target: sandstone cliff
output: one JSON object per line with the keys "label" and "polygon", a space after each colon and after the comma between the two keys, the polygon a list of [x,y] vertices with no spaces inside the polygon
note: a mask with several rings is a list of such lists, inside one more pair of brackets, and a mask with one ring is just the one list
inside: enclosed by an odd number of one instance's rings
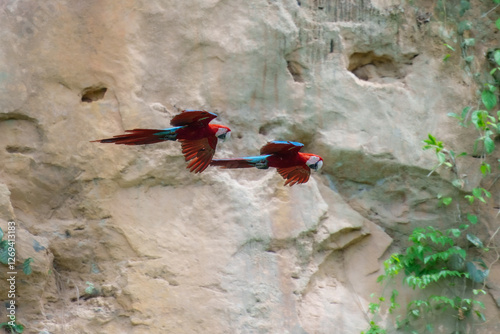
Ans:
{"label": "sandstone cliff", "polygon": [[[459,50],[443,63],[447,45],[460,44],[456,23],[446,19],[433,1],[297,1],[145,0],[103,1],[49,0],[41,2],[5,0],[0,5],[0,228],[13,219],[17,224],[18,260],[34,258],[32,276],[17,275],[18,321],[31,333],[357,333],[367,328],[369,294],[382,292],[376,281],[383,260],[404,243],[413,227],[434,224],[446,226],[454,223],[453,209],[438,208],[436,195],[458,193],[445,172],[427,176],[436,161],[431,152],[422,151],[421,140],[433,132],[460,150],[472,150],[462,138],[472,131],[461,129],[446,114],[477,102],[477,81],[465,69]],[[122,133],[125,129],[168,127],[171,115],[188,108],[211,110],[219,115],[217,121],[232,128],[233,137],[218,147],[217,158],[255,154],[267,140],[282,139],[304,142],[306,150],[324,157],[325,167],[306,184],[286,188],[277,172],[256,170],[228,171],[212,168],[197,175],[188,173],[178,142],[136,147],[96,144],[88,141]],[[491,334],[500,325],[493,293],[484,297],[489,321],[476,331]],[[488,17],[478,19],[489,7],[479,3],[467,13],[478,25],[491,26]],[[492,205],[481,212],[486,218],[485,236],[496,230],[495,210]],[[475,47],[476,54],[484,54],[499,41],[486,33]],[[474,159],[467,157],[461,174],[478,165]],[[473,60],[476,67],[485,70],[485,57]],[[481,181],[471,176],[466,191]],[[492,268],[491,280],[499,279],[498,269]],[[498,183],[491,190],[496,202]]]}

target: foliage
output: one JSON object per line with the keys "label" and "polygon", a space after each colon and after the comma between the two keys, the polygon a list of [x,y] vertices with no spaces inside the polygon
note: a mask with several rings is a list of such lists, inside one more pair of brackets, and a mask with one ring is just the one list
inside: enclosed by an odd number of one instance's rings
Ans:
{"label": "foliage", "polygon": [[[9,240],[2,240],[4,235],[4,231],[0,228],[0,263],[7,265],[8,264],[9,254],[9,248],[13,247],[13,243],[8,241]],[[23,262],[22,267],[23,272],[27,275],[30,275],[32,272],[31,264],[34,260],[32,258],[28,258]],[[15,253],[15,248],[14,251]]]}
{"label": "foliage", "polygon": [[[457,225],[444,230],[432,226],[414,229],[408,238],[409,246],[401,252],[392,254],[384,263],[384,274],[378,277],[377,282],[392,286],[396,277],[403,276],[402,283],[415,291],[417,298],[410,300],[401,320],[400,316],[396,317],[396,327],[416,333],[415,326],[418,321],[419,333],[423,330],[432,334],[438,322],[446,318],[455,319],[457,334],[460,327],[465,328],[462,324],[474,318],[481,322],[487,321],[482,311],[486,306],[476,297],[487,293],[476,285],[483,287],[489,274],[489,267],[483,258],[490,250],[489,246],[491,240],[486,244],[478,237],[472,231],[479,222],[478,216],[469,210],[462,210],[461,204],[478,205],[488,202],[492,195],[486,188],[478,185],[460,198],[445,194],[437,194],[438,203],[443,209],[454,203],[457,209]],[[467,182],[458,172],[457,159],[467,156],[482,159],[477,173],[484,177],[491,175],[496,169],[492,168],[489,156],[496,150],[495,138],[500,137],[500,114],[498,97],[500,81],[496,72],[500,71],[500,48],[487,53],[493,68],[489,72],[492,77],[481,83],[477,107],[465,106],[460,113],[449,112],[448,116],[455,118],[460,126],[466,128],[472,125],[477,132],[477,137],[473,140],[472,153],[463,152],[458,154],[430,133],[423,141],[423,150],[433,150],[437,161],[428,176],[440,168],[445,168],[453,173],[452,184],[463,191]],[[369,304],[370,327],[366,334],[387,333],[374,320],[376,315],[383,309],[392,314],[401,306],[397,302],[399,291],[394,288],[388,301],[382,296],[378,297],[378,302]],[[468,38],[463,32],[473,29],[474,25],[468,21],[460,21],[458,25],[458,32],[461,37],[460,47],[466,66],[470,66],[474,57],[466,52],[478,42],[473,38]],[[461,2],[459,15],[462,16],[469,8],[469,2]],[[483,16],[491,12],[500,5],[500,0],[492,0],[496,5]],[[447,44],[443,45],[454,53],[455,48]],[[500,29],[500,17],[495,22],[496,28]],[[448,52],[442,60],[446,61],[450,56]],[[441,6],[445,10],[444,1]],[[496,250],[497,254],[497,261],[500,256]]]}
{"label": "foliage", "polygon": [[23,272],[27,275],[30,275],[32,272],[31,264],[34,260],[32,258],[28,258],[23,262],[22,267]]}
{"label": "foliage", "polygon": [[5,264],[7,264],[9,255],[8,256],[8,252],[9,244],[7,240],[2,240],[4,235],[4,233],[2,229],[0,227],[0,263]]}
{"label": "foliage", "polygon": [[388,332],[384,329],[380,328],[374,321],[370,321],[370,327],[366,332],[364,331],[361,332],[361,334],[385,334]]}
{"label": "foliage", "polygon": [[[478,237],[470,233],[466,233],[470,226],[469,224],[462,224],[457,228],[450,228],[444,232],[434,227],[416,228],[408,238],[410,245],[405,252],[392,254],[384,263],[384,274],[378,277],[377,282],[393,282],[394,278],[401,274],[405,275],[402,283],[415,290],[424,290],[431,286],[458,286],[461,280],[463,286],[467,286],[467,282],[483,283],[489,272],[486,265],[482,259],[476,258],[468,260],[467,244],[460,246],[459,244],[464,235],[468,241],[479,250],[487,251],[482,242]],[[463,320],[474,313],[482,322],[486,319],[481,311],[484,307],[483,303],[470,296],[465,296],[459,291],[450,290],[447,294],[440,295],[432,294],[426,298],[411,300],[406,307],[406,315],[402,321],[396,321],[397,327],[411,329],[414,321],[433,315],[438,311],[443,312],[451,309],[456,319]],[[400,291],[393,289],[389,301],[388,312],[392,313],[401,306],[396,302]],[[374,315],[380,311],[382,303],[387,300],[383,297],[378,297],[378,303],[369,303],[369,312]],[[375,322],[371,321],[370,328],[366,333],[385,333]],[[477,216],[470,214],[466,217],[471,224],[477,224]],[[482,289],[474,289],[472,296],[486,293]],[[426,330],[432,332],[433,328],[432,323],[427,323]]]}
{"label": "foliage", "polygon": [[24,326],[16,323],[12,324],[12,322],[2,322],[4,323],[0,323],[0,328],[4,329],[7,333],[23,333],[24,329]]}
{"label": "foliage", "polygon": [[[445,43],[444,46],[445,46],[450,50],[454,52],[456,50],[453,47],[448,44]],[[452,56],[448,53],[444,56],[443,61],[445,61]]]}
{"label": "foliage", "polygon": [[99,295],[99,289],[96,288],[92,282],[87,281],[86,283],[87,287],[86,286],[85,291],[84,289],[86,295],[93,296]]}

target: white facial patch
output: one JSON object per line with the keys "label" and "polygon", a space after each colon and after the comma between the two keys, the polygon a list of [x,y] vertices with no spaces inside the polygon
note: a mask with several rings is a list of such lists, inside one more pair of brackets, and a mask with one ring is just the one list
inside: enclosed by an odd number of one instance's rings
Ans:
{"label": "white facial patch", "polygon": [[321,169],[323,165],[323,161],[319,160],[321,161],[318,161],[316,171],[317,171]]}
{"label": "white facial patch", "polygon": [[306,165],[309,167],[317,171],[322,168],[323,162],[319,157],[315,156],[312,156],[307,160]]}
{"label": "white facial patch", "polygon": [[228,129],[224,128],[219,128],[216,133],[216,137],[225,141],[227,139],[229,139],[230,135],[230,131]]}

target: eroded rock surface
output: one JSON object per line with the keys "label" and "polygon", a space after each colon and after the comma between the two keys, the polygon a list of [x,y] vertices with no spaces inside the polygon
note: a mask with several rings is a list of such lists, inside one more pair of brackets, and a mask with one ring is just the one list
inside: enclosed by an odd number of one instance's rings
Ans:
{"label": "eroded rock surface", "polygon": [[[368,295],[382,291],[376,280],[388,251],[396,249],[414,227],[432,223],[447,227],[455,217],[437,206],[437,193],[457,193],[446,173],[427,176],[434,163],[432,153],[421,151],[421,141],[430,131],[465,151],[456,124],[445,115],[475,101],[475,81],[461,70],[459,55],[443,64],[443,41],[456,41],[455,26],[421,14],[436,11],[433,1],[424,1],[418,7],[398,1],[166,1],[154,0],[102,1],[50,0],[42,2],[4,1],[0,6],[0,43],[5,46],[0,51],[0,228],[12,220],[17,221],[18,261],[32,257],[34,274],[18,279],[18,321],[33,333],[357,333],[367,328]],[[141,147],[96,144],[89,141],[122,133],[125,129],[168,127],[170,118],[181,109],[203,108],[220,114],[217,120],[233,129],[232,139],[220,145],[216,157],[254,155],[267,140],[281,139],[298,141],[325,159],[324,169],[305,184],[286,188],[276,171],[209,169],[198,175],[187,172],[179,144],[170,142]],[[492,320],[498,317],[495,301],[484,297]],[[478,330],[487,333],[498,324],[494,320]],[[467,190],[480,181],[470,179]]]}

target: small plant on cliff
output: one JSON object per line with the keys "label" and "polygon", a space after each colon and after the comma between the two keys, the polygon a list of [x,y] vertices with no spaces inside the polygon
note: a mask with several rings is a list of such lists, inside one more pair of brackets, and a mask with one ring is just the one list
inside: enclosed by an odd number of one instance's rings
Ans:
{"label": "small plant on cliff", "polygon": [[[15,252],[14,243],[10,241],[3,239],[4,233],[0,227],[0,263],[7,265],[9,265],[9,258],[15,258]],[[22,270],[26,275],[30,275],[32,272],[31,264],[34,260],[31,258],[27,258],[22,265]]]}
{"label": "small plant on cliff", "polygon": [[[397,327],[411,329],[418,320],[436,317],[436,311],[445,312],[458,319],[462,320],[474,313],[479,319],[484,320],[484,316],[480,309],[484,308],[483,303],[473,298],[478,293],[485,293],[481,289],[474,290],[472,294],[465,288],[476,283],[483,283],[489,271],[477,267],[476,262],[484,265],[484,261],[473,257],[465,251],[469,245],[460,238],[466,235],[466,239],[477,247],[483,249],[481,241],[474,235],[464,233],[470,226],[464,223],[458,228],[449,229],[444,232],[434,227],[420,228],[415,229],[409,238],[411,244],[404,253],[396,253],[384,262],[385,274],[378,277],[378,282],[393,282],[395,277],[401,274],[405,275],[402,283],[413,289],[425,290],[429,288],[440,290],[445,286],[458,288],[443,289],[441,294],[430,293],[423,298],[411,300],[406,307],[406,315],[402,321],[397,320]],[[400,306],[396,301],[399,292],[393,289],[388,310],[390,314]],[[432,321],[426,321],[426,330],[432,332]]]}
{"label": "small plant on cliff", "polygon": [[14,323],[14,324],[7,322],[2,322],[4,323],[0,323],[0,328],[4,329],[6,333],[23,333],[24,331],[24,326],[20,324]]}
{"label": "small plant on cliff", "polygon": [[370,327],[366,332],[364,331],[361,332],[361,334],[385,334],[388,332],[384,329],[380,328],[374,321],[370,321]]}
{"label": "small plant on cliff", "polygon": [[[500,228],[495,231],[486,244],[471,231],[479,224],[479,217],[470,210],[462,210],[461,203],[468,207],[474,205],[477,211],[491,198],[491,193],[482,186],[477,186],[461,198],[438,195],[439,204],[444,207],[456,202],[457,214],[457,225],[443,231],[436,227],[416,228],[409,237],[409,246],[402,252],[393,254],[384,263],[384,274],[378,278],[378,282],[394,285],[396,277],[403,276],[403,284],[416,291],[416,298],[409,302],[404,313],[396,318],[396,327],[408,330],[412,333],[433,332],[435,326],[447,320],[455,322],[455,333],[463,332],[473,319],[480,322],[486,321],[483,311],[485,305],[477,298],[487,293],[483,290],[490,266],[500,258],[500,253],[491,245]],[[466,156],[481,159],[478,172],[484,177],[491,175],[496,169],[492,168],[490,155],[495,151],[495,139],[500,135],[500,111],[496,110],[498,103],[499,80],[489,78],[480,91],[480,100],[477,108],[465,107],[460,114],[450,113],[448,115],[457,119],[460,126],[467,127],[472,124],[478,133],[472,144],[472,153],[463,153],[457,154],[431,134],[424,141],[423,150],[434,150],[438,163],[433,167],[428,176],[440,168],[448,168],[453,174],[452,185],[464,191],[467,182],[458,172],[457,159]],[[370,329],[366,333],[385,333],[374,320],[384,305],[390,314],[400,307],[396,302],[399,291],[393,288],[388,306],[384,297],[378,297],[378,302],[369,304],[369,312],[373,315],[370,321]],[[489,57],[493,59],[494,67],[489,73],[493,75],[500,70],[500,50],[494,50]],[[464,51],[476,41],[463,40],[462,47]],[[497,254],[486,261],[492,249]],[[470,25],[460,24],[467,30],[471,29]],[[500,30],[500,18],[495,23]],[[499,5],[500,0],[493,0]]]}

